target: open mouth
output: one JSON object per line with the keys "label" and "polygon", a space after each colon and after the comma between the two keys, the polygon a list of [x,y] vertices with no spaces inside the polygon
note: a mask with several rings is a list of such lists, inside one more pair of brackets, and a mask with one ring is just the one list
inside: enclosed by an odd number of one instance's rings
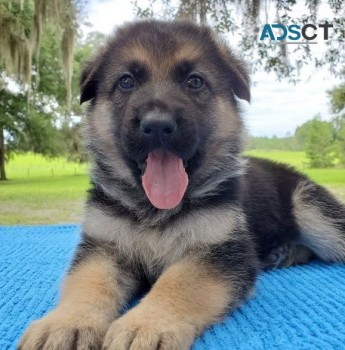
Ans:
{"label": "open mouth", "polygon": [[185,169],[186,162],[177,156],[169,152],[161,150],[154,150],[148,154],[145,165],[143,164],[141,168],[143,174],[142,177],[142,185],[147,196],[153,206],[159,209],[172,209],[178,206],[182,200],[188,185],[188,175]]}

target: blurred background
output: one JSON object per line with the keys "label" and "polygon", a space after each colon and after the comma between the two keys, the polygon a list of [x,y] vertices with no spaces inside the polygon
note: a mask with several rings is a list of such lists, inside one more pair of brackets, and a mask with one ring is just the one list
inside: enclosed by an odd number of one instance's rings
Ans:
{"label": "blurred background", "polygon": [[[79,76],[81,67],[102,45],[115,28],[127,21],[149,18],[168,20],[186,19],[211,26],[223,35],[235,52],[246,60],[252,76],[252,104],[241,102],[246,128],[246,153],[290,164],[325,186],[339,198],[345,201],[345,2],[334,0],[310,0],[304,1],[280,0],[82,0],[0,0],[0,225],[24,224],[79,223],[88,184],[88,163],[82,147],[79,132],[84,113],[79,105]],[[317,27],[327,21],[333,25],[326,41],[321,28],[317,29],[314,44],[303,43],[292,45],[267,39],[259,41],[264,24],[313,24]]]}

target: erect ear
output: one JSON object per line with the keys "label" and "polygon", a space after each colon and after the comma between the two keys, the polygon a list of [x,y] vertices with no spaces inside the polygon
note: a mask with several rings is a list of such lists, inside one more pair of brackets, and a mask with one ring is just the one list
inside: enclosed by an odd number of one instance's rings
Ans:
{"label": "erect ear", "polygon": [[249,102],[251,98],[250,89],[250,80],[248,72],[245,63],[234,55],[229,48],[225,45],[221,45],[221,50],[222,54],[225,59],[227,65],[229,78],[233,91],[236,96]]}
{"label": "erect ear", "polygon": [[101,56],[97,56],[96,58],[91,61],[87,63],[82,71],[80,79],[80,104],[90,100],[96,96],[100,78],[100,66]]}

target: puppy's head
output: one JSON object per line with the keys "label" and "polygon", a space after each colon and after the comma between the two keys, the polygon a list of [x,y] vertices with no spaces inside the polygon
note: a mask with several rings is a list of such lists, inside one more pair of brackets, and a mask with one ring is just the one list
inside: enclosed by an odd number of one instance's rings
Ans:
{"label": "puppy's head", "polygon": [[223,162],[227,162],[231,173],[231,159],[235,159],[240,149],[241,127],[235,96],[250,101],[249,80],[246,71],[240,62],[210,29],[189,23],[149,21],[143,21],[127,25],[119,29],[95,59],[86,66],[81,76],[81,103],[91,100],[88,111],[86,140],[96,162],[101,162],[115,177],[124,182],[135,181],[139,191],[137,195],[144,194],[153,206],[160,209],[171,209],[177,207],[188,194],[203,193],[199,186],[206,186],[206,180],[215,175],[224,166]]}

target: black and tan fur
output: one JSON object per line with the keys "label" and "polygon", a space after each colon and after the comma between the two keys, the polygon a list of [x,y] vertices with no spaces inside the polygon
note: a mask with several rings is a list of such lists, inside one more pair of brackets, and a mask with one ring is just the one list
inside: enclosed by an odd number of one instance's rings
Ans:
{"label": "black and tan fur", "polygon": [[[189,23],[146,21],[126,25],[118,30],[105,47],[85,69],[81,79],[81,102],[89,101],[84,138],[92,159],[91,188],[85,210],[83,237],[64,285],[61,301],[58,307],[41,320],[34,322],[23,336],[19,346],[21,350],[51,349],[102,349],[115,350],[188,349],[197,335],[243,301],[253,288],[257,274],[261,269],[307,262],[314,256],[326,261],[345,261],[345,208],[324,189],[290,168],[267,161],[242,156],[242,125],[237,98],[250,100],[249,79],[244,65],[210,29]],[[141,138],[138,125],[146,113],[166,114],[177,119],[178,131],[167,144],[155,145],[174,153],[184,160],[189,179],[187,191],[180,205],[170,210],[156,209],[149,203],[141,184],[141,176],[147,155],[153,146]],[[119,317],[120,309],[144,288],[150,290],[137,306]],[[195,71],[204,78],[205,86],[196,92],[186,87],[186,80]],[[132,74],[137,84],[130,92],[119,89],[119,79],[126,73]]]}

